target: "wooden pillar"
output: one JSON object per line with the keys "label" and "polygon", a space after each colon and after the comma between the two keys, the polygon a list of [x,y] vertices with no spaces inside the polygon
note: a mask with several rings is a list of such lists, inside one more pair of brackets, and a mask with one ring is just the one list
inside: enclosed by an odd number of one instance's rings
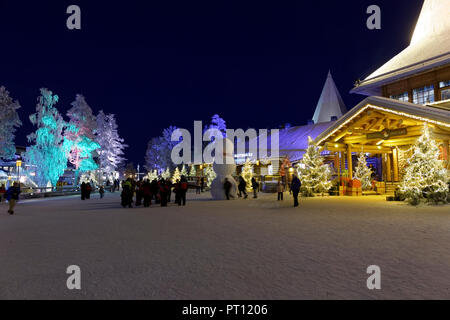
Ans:
{"label": "wooden pillar", "polygon": [[353,179],[353,175],[352,160],[352,148],[350,144],[348,144],[347,147],[347,162],[349,177],[351,179]]}
{"label": "wooden pillar", "polygon": [[449,168],[450,161],[449,156],[449,140],[444,140],[443,143],[443,155],[445,168]]}
{"label": "wooden pillar", "polygon": [[386,154],[387,159],[386,166],[386,181],[388,182],[392,182],[392,165],[391,156],[390,154]]}
{"label": "wooden pillar", "polygon": [[345,162],[344,152],[340,152],[340,157],[341,167],[341,171],[344,171],[346,169]]}
{"label": "wooden pillar", "polygon": [[338,178],[340,182],[341,174],[340,161],[339,152],[336,152],[335,155],[335,160],[334,162],[338,172]]}
{"label": "wooden pillar", "polygon": [[393,160],[393,181],[395,182],[399,182],[399,174],[398,157],[398,149],[394,147],[393,150],[392,156]]}

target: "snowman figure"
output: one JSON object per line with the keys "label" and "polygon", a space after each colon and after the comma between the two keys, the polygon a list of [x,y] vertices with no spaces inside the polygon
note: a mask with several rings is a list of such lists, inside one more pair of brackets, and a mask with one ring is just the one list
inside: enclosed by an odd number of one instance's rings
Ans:
{"label": "snowman figure", "polygon": [[216,174],[216,178],[212,182],[210,191],[212,196],[213,200],[226,200],[224,184],[226,178],[231,184],[230,195],[230,199],[237,199],[237,184],[235,180],[232,175],[235,171],[236,167],[232,150],[233,150],[233,143],[228,139],[224,139],[224,164],[219,164],[214,162],[213,169]]}

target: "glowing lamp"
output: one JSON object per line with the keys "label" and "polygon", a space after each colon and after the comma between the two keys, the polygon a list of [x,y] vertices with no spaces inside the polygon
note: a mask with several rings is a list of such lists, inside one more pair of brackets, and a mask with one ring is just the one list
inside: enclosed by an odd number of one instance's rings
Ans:
{"label": "glowing lamp", "polygon": [[16,166],[19,167],[23,166],[22,165],[22,160],[17,160],[16,162]]}
{"label": "glowing lamp", "polygon": [[294,172],[294,168],[290,167],[292,168],[289,168],[289,172],[292,173]]}

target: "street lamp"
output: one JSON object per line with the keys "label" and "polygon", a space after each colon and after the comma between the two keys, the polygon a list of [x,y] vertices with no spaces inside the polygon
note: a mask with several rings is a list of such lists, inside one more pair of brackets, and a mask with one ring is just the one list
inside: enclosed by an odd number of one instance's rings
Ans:
{"label": "street lamp", "polygon": [[18,171],[17,176],[18,174],[18,181],[20,184],[20,168],[22,165],[22,160],[18,159],[17,161],[16,159],[16,166]]}

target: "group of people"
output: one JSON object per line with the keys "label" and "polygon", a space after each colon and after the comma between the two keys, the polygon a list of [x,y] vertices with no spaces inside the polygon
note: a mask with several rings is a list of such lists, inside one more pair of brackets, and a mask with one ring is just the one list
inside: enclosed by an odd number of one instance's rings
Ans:
{"label": "group of people", "polygon": [[160,180],[156,180],[150,181],[149,179],[137,181],[130,178],[127,179],[122,182],[121,205],[125,208],[126,207],[132,208],[134,203],[136,207],[143,205],[144,207],[148,207],[152,204],[152,200],[154,200],[155,204],[159,204],[163,207],[167,207],[171,201],[172,193],[175,193],[175,203],[181,206],[186,206],[186,196],[189,186],[186,177],[182,176],[179,180],[173,183],[168,179],[161,178]]}
{"label": "group of people", "polygon": [[14,209],[18,200],[19,200],[19,196],[21,192],[20,188],[20,184],[18,182],[14,182],[7,190],[3,184],[0,188],[0,203],[4,199],[8,201],[9,206],[8,207],[8,213],[11,215],[15,214],[14,213]]}
{"label": "group of people", "polygon": [[92,190],[92,188],[91,183],[87,182],[89,183],[82,182],[81,187],[80,185],[81,196],[81,200],[89,200],[91,196]]}
{"label": "group of people", "polygon": [[[246,191],[247,186],[247,182],[245,180],[242,176],[239,176],[238,187],[238,196],[239,198],[244,197],[244,199],[248,198],[248,195]],[[251,180],[251,184],[253,191],[253,198],[257,199],[257,194],[259,190],[259,184],[253,176]],[[227,197],[228,201],[229,199],[229,190],[227,191],[226,181],[224,185],[225,190]]]}

